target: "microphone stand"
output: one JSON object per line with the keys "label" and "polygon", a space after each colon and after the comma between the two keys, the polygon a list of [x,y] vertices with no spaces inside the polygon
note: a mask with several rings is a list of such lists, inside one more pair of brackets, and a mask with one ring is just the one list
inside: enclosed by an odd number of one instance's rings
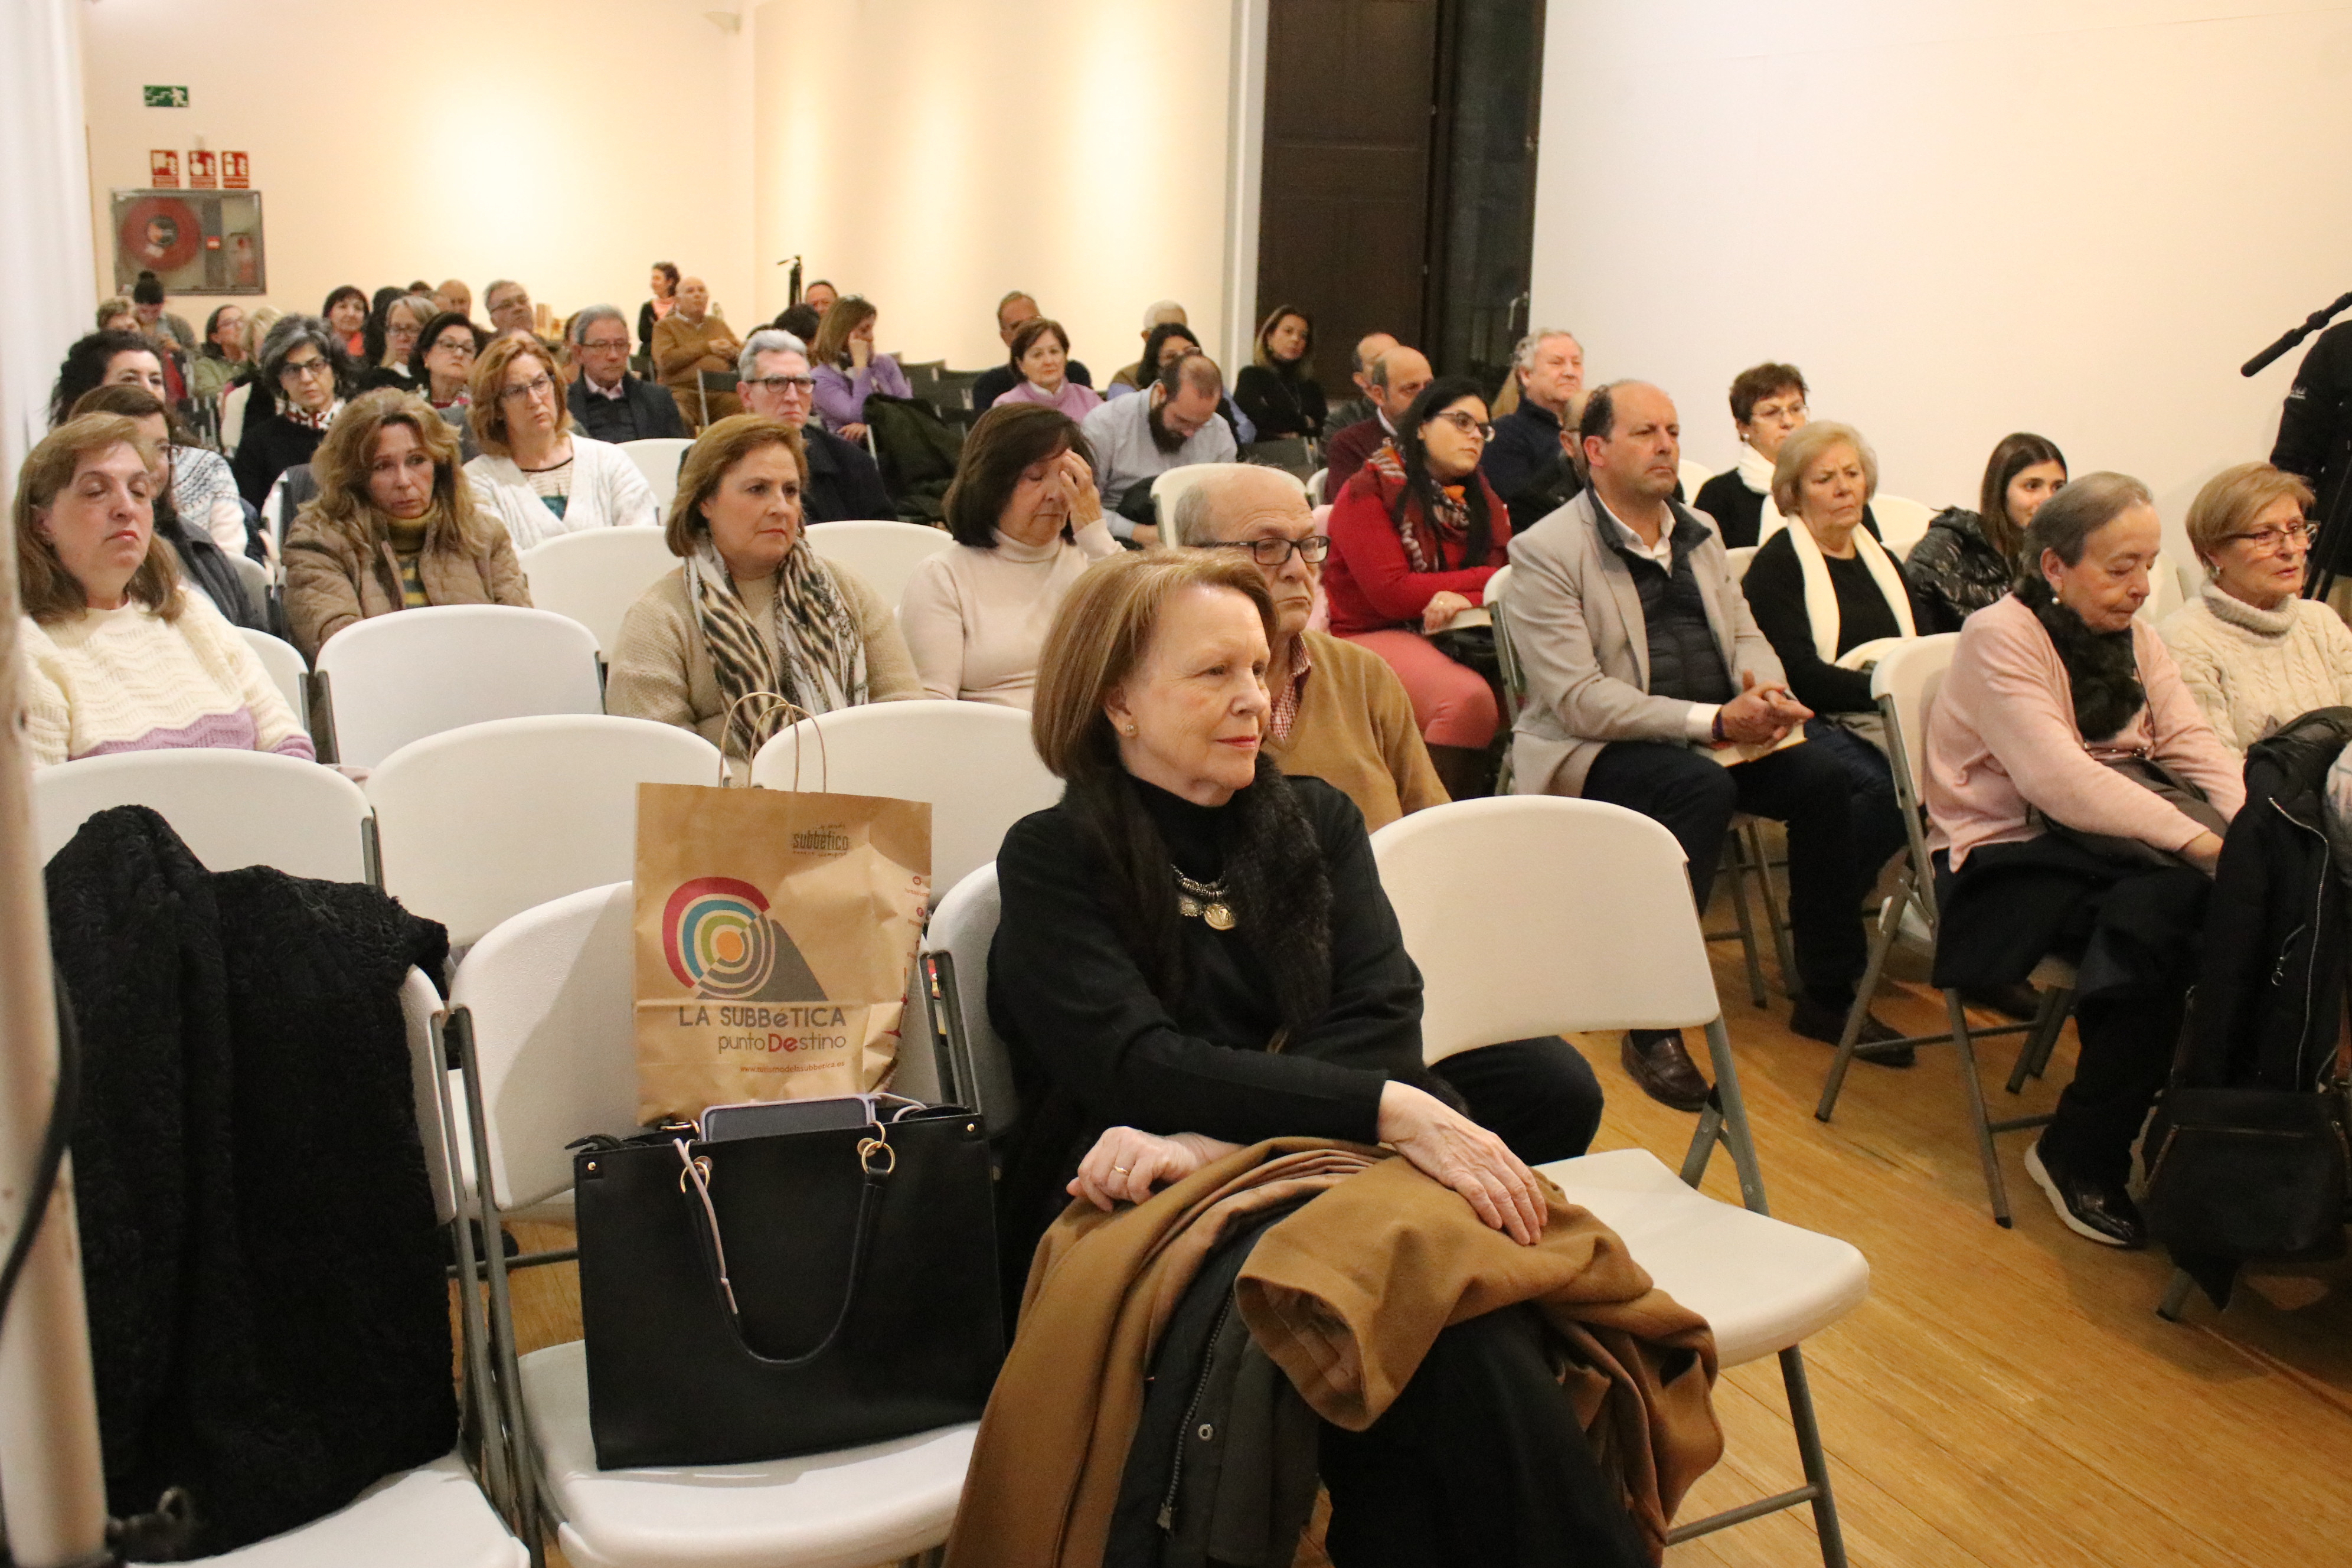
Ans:
{"label": "microphone stand", "polygon": [[[2352,454],[2352,430],[2336,435],[2337,472],[2332,491],[2324,500],[2325,515],[2314,538],[2311,558],[2326,563],[2317,570],[2307,572],[2305,596],[2325,601],[2342,574],[2335,553],[2347,536],[2347,497],[2352,497],[2352,466],[2347,466],[2347,456]],[[2286,332],[2241,367],[2241,374],[2251,379],[2309,336],[2327,326],[2333,318],[2352,307],[2352,292],[2347,292]]]}

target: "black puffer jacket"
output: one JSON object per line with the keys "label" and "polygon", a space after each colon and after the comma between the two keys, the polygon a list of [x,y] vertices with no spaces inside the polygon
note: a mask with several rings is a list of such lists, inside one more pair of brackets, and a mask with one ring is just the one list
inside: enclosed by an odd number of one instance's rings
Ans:
{"label": "black puffer jacket", "polygon": [[1917,628],[1924,634],[1958,631],[1967,616],[2000,599],[2014,586],[2015,569],[1984,535],[1981,515],[1964,508],[1948,508],[1932,520],[1927,531],[1903,560],[1904,573],[1914,587],[1915,599],[1927,618]]}

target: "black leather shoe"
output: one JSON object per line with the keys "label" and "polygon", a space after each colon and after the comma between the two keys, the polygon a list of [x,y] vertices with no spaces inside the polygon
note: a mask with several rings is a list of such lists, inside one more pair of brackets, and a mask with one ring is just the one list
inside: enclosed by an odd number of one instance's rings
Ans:
{"label": "black leather shoe", "polygon": [[1650,1098],[1678,1110],[1697,1111],[1706,1105],[1711,1088],[1687,1053],[1679,1031],[1635,1030],[1622,1037],[1621,1062],[1627,1072]]}
{"label": "black leather shoe", "polygon": [[2019,1022],[2032,1022],[2040,1016],[2041,994],[2030,984],[2020,982],[2005,985],[1963,989],[1960,995],[1964,1004],[2000,1014]]}
{"label": "black leather shoe", "polygon": [[2146,1245],[2146,1230],[2141,1215],[2121,1183],[2110,1184],[2094,1182],[2059,1164],[2054,1167],[2045,1163],[2040,1141],[2026,1153],[2025,1167],[2067,1227],[2093,1242],[2134,1250]]}
{"label": "black leather shoe", "polygon": [[[1801,995],[1794,1001],[1789,1026],[1794,1034],[1834,1046],[1842,1040],[1848,1007],[1828,1005]],[[1865,1047],[1904,1038],[1901,1034],[1875,1017],[1874,1013],[1866,1012],[1857,1039],[1858,1047]],[[1891,1068],[1910,1068],[1916,1064],[1916,1047],[1908,1045],[1870,1055],[1858,1050],[1856,1059]]]}

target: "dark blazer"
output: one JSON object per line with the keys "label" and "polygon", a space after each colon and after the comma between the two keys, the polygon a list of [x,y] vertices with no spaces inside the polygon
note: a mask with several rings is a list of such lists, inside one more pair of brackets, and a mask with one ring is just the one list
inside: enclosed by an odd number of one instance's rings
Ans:
{"label": "dark blazer", "polygon": [[813,419],[802,431],[809,468],[803,497],[803,516],[809,523],[859,520],[893,520],[898,513],[885,486],[875,459],[860,446],[824,430]]}
{"label": "dark blazer", "polygon": [[1525,532],[1576,495],[1583,484],[1561,443],[1561,422],[1547,409],[1524,400],[1513,412],[1494,422],[1494,434],[1481,459],[1481,471],[1508,509],[1513,532]]}
{"label": "dark blazer", "polygon": [[571,388],[566,400],[574,421],[590,437],[611,443],[649,438],[682,438],[688,435],[670,389],[624,372],[622,399],[616,400],[591,395],[584,374]]}

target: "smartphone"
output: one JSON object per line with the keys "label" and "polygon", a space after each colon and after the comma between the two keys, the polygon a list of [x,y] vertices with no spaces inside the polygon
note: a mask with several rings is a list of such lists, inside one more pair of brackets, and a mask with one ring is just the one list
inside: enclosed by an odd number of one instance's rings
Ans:
{"label": "smartphone", "polygon": [[799,1132],[855,1128],[894,1121],[910,1111],[924,1109],[919,1101],[887,1093],[866,1094],[776,1101],[731,1103],[707,1108],[700,1121],[702,1142],[712,1142]]}

